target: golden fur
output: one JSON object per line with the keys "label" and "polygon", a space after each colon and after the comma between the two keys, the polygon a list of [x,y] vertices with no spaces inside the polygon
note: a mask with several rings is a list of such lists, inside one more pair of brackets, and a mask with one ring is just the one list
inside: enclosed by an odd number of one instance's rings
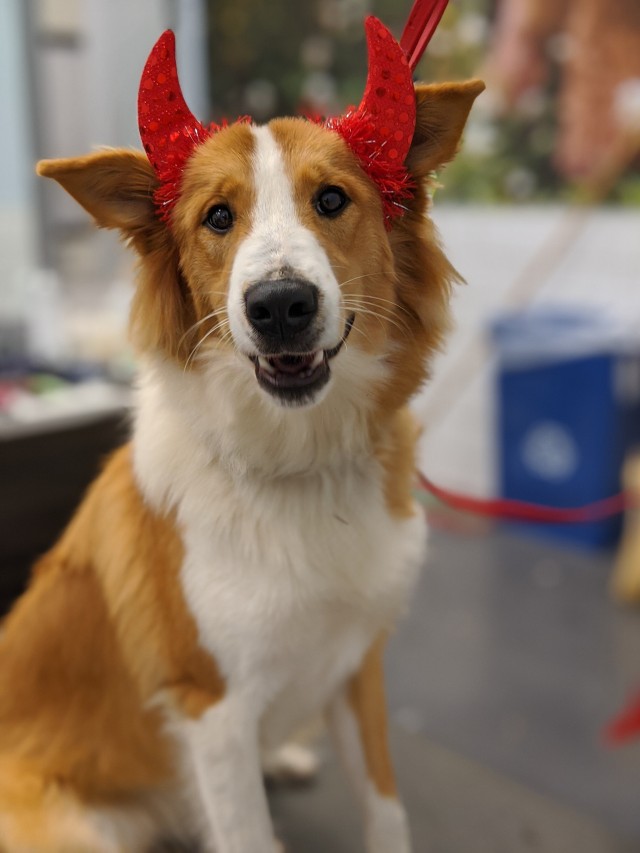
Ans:
{"label": "golden fur", "polygon": [[[196,717],[225,694],[225,682],[214,659],[199,646],[196,628],[180,588],[181,540],[174,518],[159,516],[145,504],[134,479],[130,450],[127,446],[112,457],[58,543],[35,567],[32,582],[6,621],[0,646],[0,849],[51,851],[91,850],[93,841],[81,818],[81,806],[128,802],[170,783],[175,774],[171,747],[159,713],[148,701],[161,694],[169,696],[176,713]],[[345,305],[359,314],[349,345],[376,352],[389,347],[389,379],[377,387],[368,429],[385,477],[385,496],[390,514],[401,519],[411,515],[416,426],[404,405],[425,379],[430,355],[439,347],[448,326],[448,293],[455,274],[438,245],[431,222],[424,216],[429,173],[454,156],[468,111],[483,84],[417,87],[418,125],[408,164],[419,185],[405,216],[396,221],[387,241],[382,223],[380,196],[339,137],[305,120],[280,119],[270,124],[300,193],[297,212],[325,249],[342,289]],[[103,227],[118,228],[139,255],[139,271],[131,318],[132,339],[140,352],[160,352],[186,370],[199,370],[193,347],[230,348],[225,322],[226,285],[234,253],[251,225],[240,216],[227,240],[212,242],[199,226],[211,205],[221,200],[240,210],[251,210],[251,188],[241,177],[249,173],[253,144],[250,128],[239,123],[220,132],[197,150],[188,164],[171,231],[156,217],[151,196],[158,183],[144,154],[110,149],[81,158],[40,163],[39,174],[56,179]],[[352,681],[350,700],[360,724],[367,766],[378,791],[391,796],[396,788],[386,745],[380,641],[368,655]],[[357,201],[339,220],[318,222],[304,201],[313,187],[328,179],[343,185]]]}
{"label": "golden fur", "polygon": [[183,546],[171,519],[157,517],[143,502],[132,476],[130,447],[126,446],[113,455],[58,544],[36,564],[29,592],[19,600],[4,624],[0,657],[0,803],[3,812],[11,803],[11,816],[0,816],[0,839],[4,842],[38,830],[40,808],[49,807],[52,785],[60,798],[66,790],[80,801],[99,807],[127,797],[135,799],[172,781],[175,771],[160,712],[148,708],[150,699],[165,691],[183,714],[195,716],[224,693],[225,686],[213,660],[201,650],[178,581]]}
{"label": "golden fur", "polygon": [[359,671],[353,677],[349,686],[349,699],[360,729],[365,760],[369,776],[379,793],[384,796],[391,797],[396,795],[396,783],[387,738],[387,718],[384,687],[383,658],[384,638],[380,638],[372,647],[363,661]]}

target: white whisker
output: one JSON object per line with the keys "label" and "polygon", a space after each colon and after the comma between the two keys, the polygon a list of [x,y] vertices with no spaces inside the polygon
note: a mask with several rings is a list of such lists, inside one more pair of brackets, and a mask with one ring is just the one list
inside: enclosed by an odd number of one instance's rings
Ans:
{"label": "white whisker", "polygon": [[208,331],[192,350],[185,363],[184,372],[188,369],[190,363],[194,358],[198,350],[210,336],[225,326],[229,326],[230,319],[226,318],[219,323],[215,325],[212,329]]}
{"label": "white whisker", "polygon": [[183,341],[202,324],[211,319],[215,318],[218,310],[214,310],[204,317],[196,322],[191,326],[187,330],[180,339],[178,346],[180,347]]}
{"label": "white whisker", "polygon": [[404,333],[410,331],[409,326],[398,318],[395,318],[388,313],[382,313],[383,310],[374,305],[367,306],[361,302],[353,300],[343,300],[344,306],[351,309],[359,313],[374,317],[378,320],[383,327],[385,322],[395,327],[400,332]]}

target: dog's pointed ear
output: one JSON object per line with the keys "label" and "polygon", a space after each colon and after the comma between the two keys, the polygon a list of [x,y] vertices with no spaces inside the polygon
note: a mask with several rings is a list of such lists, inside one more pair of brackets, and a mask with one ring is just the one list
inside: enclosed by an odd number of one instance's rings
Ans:
{"label": "dog's pointed ear", "polygon": [[462,133],[475,98],[485,89],[484,83],[478,79],[465,82],[427,85],[419,84],[415,86],[417,111],[415,133],[406,162],[407,168],[416,178],[424,178],[454,157],[458,149]]}
{"label": "dog's pointed ear", "polygon": [[76,158],[39,161],[36,172],[41,176],[53,178],[92,216],[100,227],[119,229],[125,237],[132,239],[141,252],[153,242],[152,237],[167,230],[155,212],[153,197],[158,181],[146,156],[141,152],[124,149],[104,149],[88,155]]}
{"label": "dog's pointed ear", "polygon": [[134,344],[141,351],[160,351],[183,362],[187,356],[186,332],[195,321],[192,297],[180,274],[178,249],[168,226],[160,219],[155,208],[154,195],[158,181],[144,153],[123,149],[105,149],[83,157],[39,162],[37,174],[55,179],[95,220],[100,227],[118,229],[144,259],[139,271],[131,312],[131,327]]}

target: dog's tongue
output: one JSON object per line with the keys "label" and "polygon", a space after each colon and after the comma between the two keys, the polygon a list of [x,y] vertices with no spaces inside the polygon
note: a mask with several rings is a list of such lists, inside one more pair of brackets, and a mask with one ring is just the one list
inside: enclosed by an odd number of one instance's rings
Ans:
{"label": "dog's tongue", "polygon": [[269,358],[269,362],[278,372],[291,375],[295,375],[311,367],[315,357],[313,354],[299,356],[291,355],[276,356]]}

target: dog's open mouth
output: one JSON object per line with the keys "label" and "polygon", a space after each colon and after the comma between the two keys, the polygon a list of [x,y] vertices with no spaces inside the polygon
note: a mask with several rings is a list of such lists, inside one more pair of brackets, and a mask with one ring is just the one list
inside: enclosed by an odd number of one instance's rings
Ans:
{"label": "dog's open mouth", "polygon": [[330,362],[341,350],[349,335],[355,320],[353,313],[347,320],[343,337],[334,348],[306,353],[251,356],[259,384],[268,392],[280,397],[286,402],[294,404],[308,400],[328,382],[331,373]]}

